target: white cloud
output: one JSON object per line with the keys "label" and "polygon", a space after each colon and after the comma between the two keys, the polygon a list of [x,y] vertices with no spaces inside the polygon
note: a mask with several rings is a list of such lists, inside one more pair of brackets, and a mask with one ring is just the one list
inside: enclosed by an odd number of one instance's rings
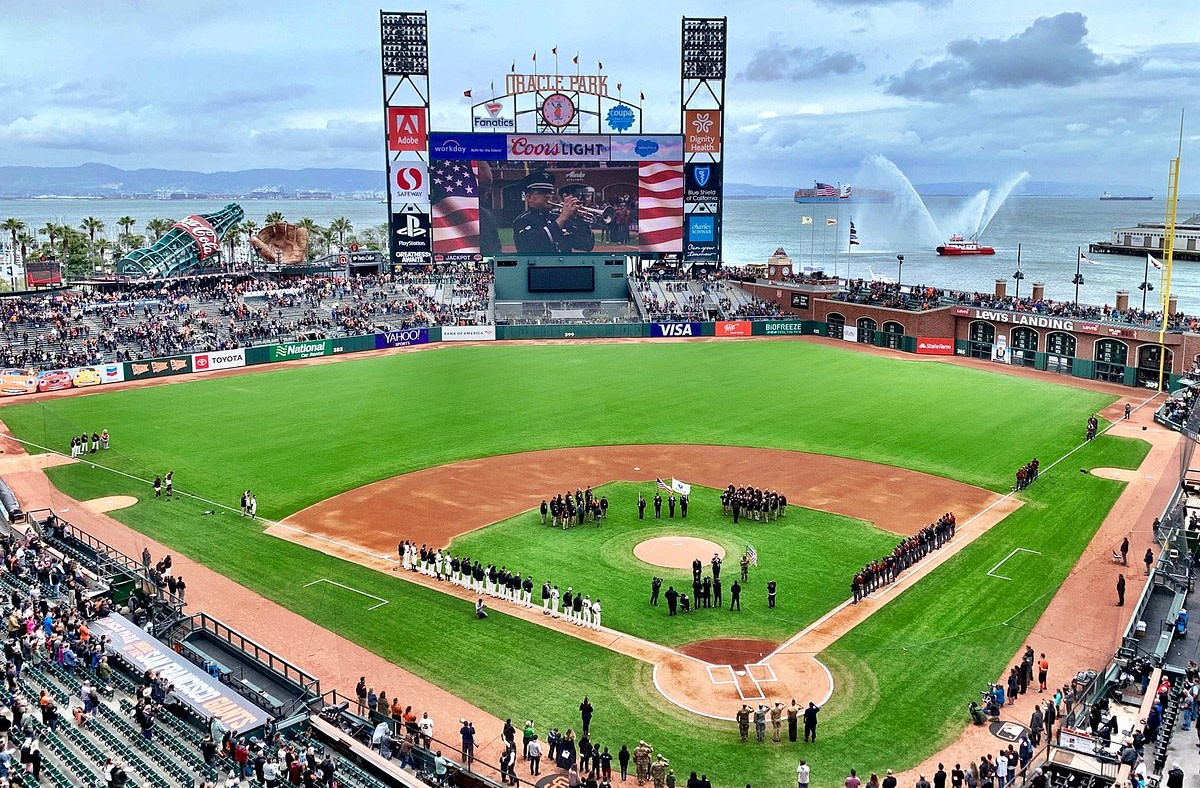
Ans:
{"label": "white cloud", "polygon": [[1075,122],[1073,123],[1069,123],[1065,126],[1067,130],[1073,132],[1080,132],[1088,129],[1090,124],[1084,123]]}

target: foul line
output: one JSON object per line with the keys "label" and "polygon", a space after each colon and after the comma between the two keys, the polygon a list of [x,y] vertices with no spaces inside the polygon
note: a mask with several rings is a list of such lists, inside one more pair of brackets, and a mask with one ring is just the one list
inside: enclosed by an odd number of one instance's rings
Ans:
{"label": "foul line", "polygon": [[1016,548],[986,572],[986,575],[997,578],[1011,581],[1012,578],[996,574],[995,571],[997,569],[1016,554],[1019,552],[1023,552],[1037,555],[1041,555],[1041,552],[1024,548]]}
{"label": "foul line", "polygon": [[378,603],[366,609],[369,612],[389,603],[389,601],[377,596],[326,578],[321,578],[301,586],[305,588],[324,582],[359,594],[379,601]]}

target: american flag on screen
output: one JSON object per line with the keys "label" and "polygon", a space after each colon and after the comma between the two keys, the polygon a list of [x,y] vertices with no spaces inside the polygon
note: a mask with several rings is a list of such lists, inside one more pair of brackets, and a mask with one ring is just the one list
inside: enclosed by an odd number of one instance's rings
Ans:
{"label": "american flag on screen", "polygon": [[434,253],[478,252],[480,244],[480,215],[476,164],[467,161],[433,160],[429,166]]}
{"label": "american flag on screen", "polygon": [[641,250],[651,252],[682,252],[683,226],[683,202],[684,176],[682,163],[640,162],[638,166],[639,176],[638,209],[638,228]]}
{"label": "american flag on screen", "polygon": [[820,182],[815,182],[816,196],[821,197],[832,197],[837,195],[837,189],[832,185]]}

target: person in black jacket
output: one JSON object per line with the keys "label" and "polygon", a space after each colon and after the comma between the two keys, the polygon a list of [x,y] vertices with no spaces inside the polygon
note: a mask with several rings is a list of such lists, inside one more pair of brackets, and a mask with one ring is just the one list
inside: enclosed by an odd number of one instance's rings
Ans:
{"label": "person in black jacket", "polygon": [[630,754],[628,750],[627,745],[623,744],[618,754],[618,760],[621,776],[621,780],[625,781],[627,777],[628,767],[630,759]]}
{"label": "person in black jacket", "polygon": [[665,596],[668,604],[669,616],[673,616],[676,615],[676,610],[679,594],[672,586],[668,586]]}

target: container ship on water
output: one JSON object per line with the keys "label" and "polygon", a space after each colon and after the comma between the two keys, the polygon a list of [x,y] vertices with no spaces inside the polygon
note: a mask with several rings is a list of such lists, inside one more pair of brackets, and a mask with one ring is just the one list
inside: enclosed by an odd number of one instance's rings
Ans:
{"label": "container ship on water", "polygon": [[1102,201],[1151,201],[1155,198],[1152,196],[1141,196],[1113,195],[1106,191],[1101,194],[1099,198]]}
{"label": "container ship on water", "polygon": [[894,194],[888,191],[858,188],[847,185],[840,185],[836,186],[816,181],[812,189],[797,189],[794,193],[794,202],[801,204],[880,204],[891,203],[894,199]]}

